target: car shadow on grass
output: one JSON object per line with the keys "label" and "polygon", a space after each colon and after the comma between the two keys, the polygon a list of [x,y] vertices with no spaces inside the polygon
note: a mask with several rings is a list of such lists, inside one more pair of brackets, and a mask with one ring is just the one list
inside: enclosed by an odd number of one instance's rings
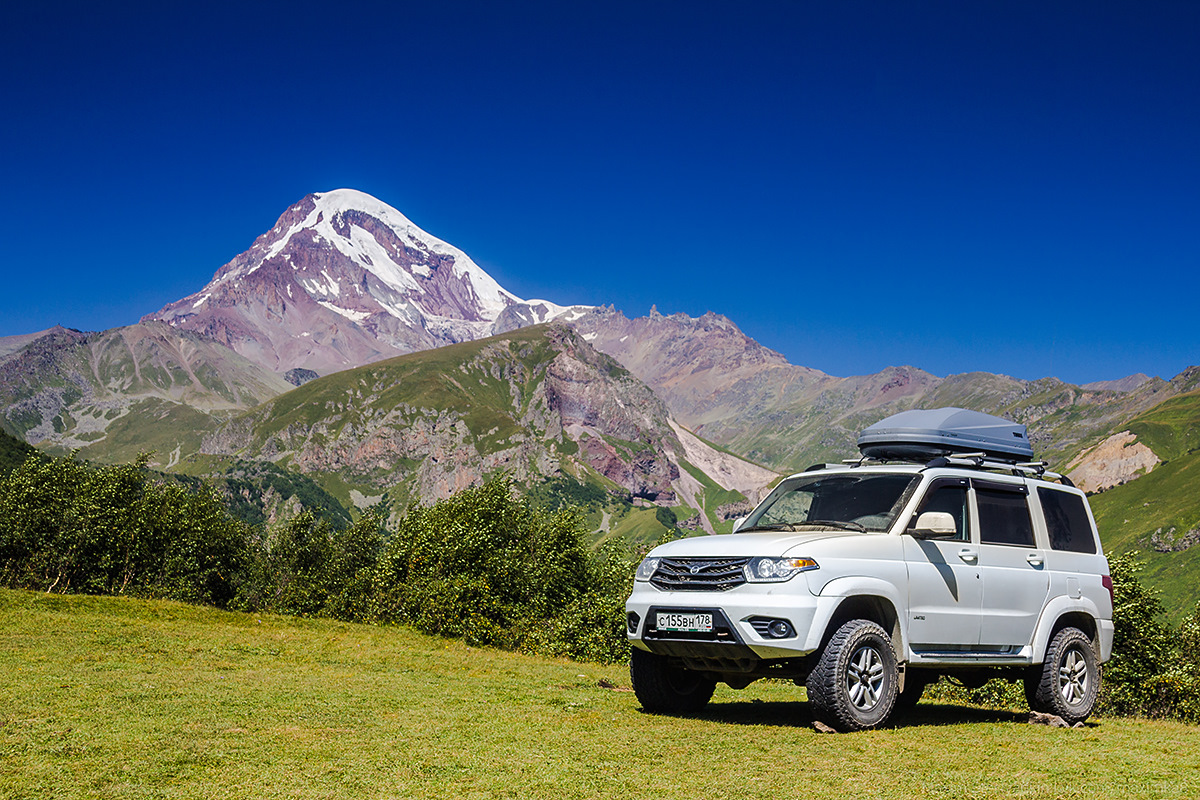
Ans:
{"label": "car shadow on grass", "polygon": [[[800,728],[813,728],[814,720],[809,703],[804,701],[782,702],[755,700],[712,703],[700,712],[688,717],[726,724]],[[887,728],[934,727],[978,723],[1028,722],[1028,713],[948,704],[927,704],[919,704],[915,709],[894,715]]]}

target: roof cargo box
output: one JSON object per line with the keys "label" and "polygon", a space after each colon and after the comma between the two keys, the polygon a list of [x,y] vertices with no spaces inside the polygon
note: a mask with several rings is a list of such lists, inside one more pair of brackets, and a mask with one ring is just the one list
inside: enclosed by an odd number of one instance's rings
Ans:
{"label": "roof cargo box", "polygon": [[858,437],[858,447],[864,456],[890,460],[922,461],[957,453],[983,453],[991,459],[1014,463],[1032,461],[1033,452],[1028,440],[1026,426],[984,413],[954,407],[937,409],[905,411],[886,418],[864,429]]}

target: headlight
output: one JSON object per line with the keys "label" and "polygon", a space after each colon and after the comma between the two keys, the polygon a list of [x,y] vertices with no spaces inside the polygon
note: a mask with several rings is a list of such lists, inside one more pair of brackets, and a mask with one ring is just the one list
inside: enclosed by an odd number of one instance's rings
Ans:
{"label": "headlight", "polygon": [[751,559],[744,569],[747,581],[752,582],[780,582],[789,580],[798,573],[819,568],[817,562],[810,558],[759,557]]}
{"label": "headlight", "polygon": [[660,564],[661,559],[657,558],[645,558],[638,567],[635,576],[635,580],[640,581],[649,581]]}

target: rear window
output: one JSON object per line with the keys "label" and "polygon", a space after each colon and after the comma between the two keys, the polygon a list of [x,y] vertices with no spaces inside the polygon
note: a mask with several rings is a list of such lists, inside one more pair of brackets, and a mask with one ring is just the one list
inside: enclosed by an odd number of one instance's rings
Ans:
{"label": "rear window", "polygon": [[1074,494],[1044,487],[1038,487],[1038,494],[1047,528],[1051,549],[1091,554],[1096,553],[1096,544],[1083,498]]}
{"label": "rear window", "polygon": [[1034,547],[1035,540],[1025,495],[1017,492],[986,489],[976,489],[976,496],[979,518],[981,542],[986,543]]}

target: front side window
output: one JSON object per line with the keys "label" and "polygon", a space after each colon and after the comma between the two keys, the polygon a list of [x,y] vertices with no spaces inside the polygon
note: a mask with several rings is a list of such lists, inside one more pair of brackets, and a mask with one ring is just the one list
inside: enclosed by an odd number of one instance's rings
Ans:
{"label": "front side window", "polygon": [[747,520],[738,532],[754,530],[795,530],[832,528],[872,532],[887,531],[902,508],[918,478],[908,475],[864,473],[797,477],[784,483]]}
{"label": "front side window", "polygon": [[987,544],[999,544],[1034,547],[1035,539],[1025,494],[1011,491],[976,488],[976,498],[978,510],[981,542]]}
{"label": "front side window", "polygon": [[950,540],[963,541],[970,541],[970,535],[967,498],[967,486],[960,484],[946,484],[939,486],[935,486],[922,503],[913,521],[919,518],[920,514],[927,512],[941,512],[950,514],[955,519],[956,535]]}

